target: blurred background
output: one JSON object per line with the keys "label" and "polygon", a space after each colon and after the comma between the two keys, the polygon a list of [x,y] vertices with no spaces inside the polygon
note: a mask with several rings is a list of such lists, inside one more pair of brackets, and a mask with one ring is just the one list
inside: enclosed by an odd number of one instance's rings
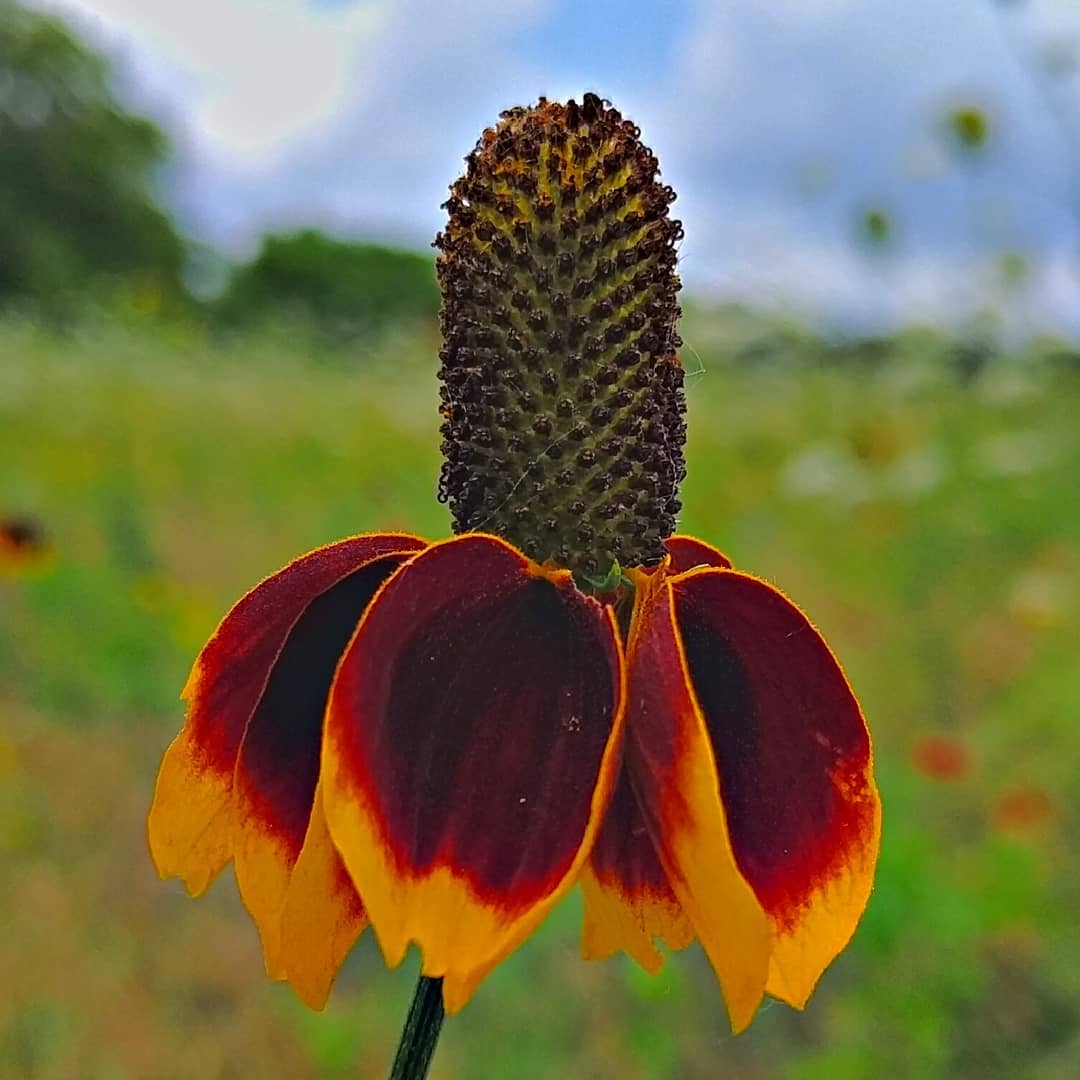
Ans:
{"label": "blurred background", "polygon": [[177,697],[194,655],[234,598],[301,551],[360,530],[403,528],[438,538],[450,525],[437,501],[437,305],[430,240],[443,221],[439,206],[479,133],[508,105],[597,91],[638,122],[679,194],[690,430],[683,524],[800,601],[841,655],[872,724],[886,819],[878,886],[853,945],[828,972],[804,1014],[768,1003],[746,1035],[732,1039],[716,984],[697,946],[673,956],[655,979],[622,958],[591,966],[579,960],[580,900],[569,899],[445,1030],[434,1077],[820,1078],[1071,1077],[1080,1053],[1080,824],[1080,5],[1073,0],[812,0],[647,2],[338,0],[0,0],[0,926],[0,1076],[36,1078],[381,1076],[391,1055],[415,977],[416,959],[387,973],[368,934],[348,960],[326,1013],[314,1015],[262,974],[260,947],[228,873],[197,903],[154,875],[143,827],[159,756],[183,718]]}

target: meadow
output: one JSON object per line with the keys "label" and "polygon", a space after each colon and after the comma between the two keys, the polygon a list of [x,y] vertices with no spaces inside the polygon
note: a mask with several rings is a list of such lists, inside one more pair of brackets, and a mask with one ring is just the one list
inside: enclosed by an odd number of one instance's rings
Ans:
{"label": "meadow", "polygon": [[[982,357],[929,333],[909,332],[869,346],[831,349],[792,330],[749,333],[736,318],[699,314],[686,323],[690,438],[682,529],[715,542],[741,567],[777,584],[809,613],[842,659],[870,720],[886,819],[877,887],[853,945],[827,973],[805,1013],[767,1003],[746,1035],[731,1037],[717,985],[698,947],[671,956],[656,979],[622,958],[591,965],[579,960],[580,900],[573,895],[445,1027],[434,1078],[868,1078],[1065,1077],[1080,1056],[1080,666],[1080,364],[1075,354],[1044,347]],[[391,331],[365,347],[322,347],[287,329],[221,342],[189,329],[93,324],[61,336],[13,320],[0,323],[0,513],[33,513],[48,532],[52,551],[40,564],[0,578],[0,1076],[40,1079],[381,1076],[391,1056],[415,978],[416,957],[387,972],[368,933],[346,963],[326,1012],[315,1015],[264,975],[257,937],[227,870],[201,901],[158,879],[147,855],[144,820],[160,755],[183,719],[178,695],[196,652],[235,597],[300,552],[353,532],[393,528],[446,536],[449,515],[434,499],[439,460],[434,331]]]}

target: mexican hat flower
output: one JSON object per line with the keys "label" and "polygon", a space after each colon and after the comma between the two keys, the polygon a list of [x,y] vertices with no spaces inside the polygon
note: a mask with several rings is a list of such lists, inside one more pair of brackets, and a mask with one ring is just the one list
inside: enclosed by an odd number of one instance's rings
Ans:
{"label": "mexican hat flower", "polygon": [[0,575],[22,573],[48,563],[52,547],[41,524],[31,517],[16,515],[0,516]]}
{"label": "mexican hat flower", "polygon": [[792,601],[700,540],[675,534],[685,437],[683,375],[678,357],[676,247],[682,227],[668,216],[673,196],[635,126],[598,97],[510,110],[479,141],[447,202],[449,224],[436,240],[442,297],[441,404],[444,462],[438,492],[451,511],[454,536],[433,541],[398,533],[357,535],[306,554],[260,583],[231,609],[198,657],[185,691],[187,720],[162,762],[149,823],[151,853],[162,875],[177,875],[198,895],[231,859],[241,894],[260,931],[268,972],[321,1008],[343,957],[369,923],[390,966],[417,944],[425,976],[441,978],[446,1011],[460,1010],[487,973],[523,942],[566,893],[580,883],[584,896],[583,954],[593,960],[624,950],[652,972],[662,964],[661,944],[676,950],[698,939],[716,972],[735,1030],[746,1027],[765,993],[802,1008],[823,970],[851,938],[871,888],[881,826],[867,727],[843,672],[822,637]]}

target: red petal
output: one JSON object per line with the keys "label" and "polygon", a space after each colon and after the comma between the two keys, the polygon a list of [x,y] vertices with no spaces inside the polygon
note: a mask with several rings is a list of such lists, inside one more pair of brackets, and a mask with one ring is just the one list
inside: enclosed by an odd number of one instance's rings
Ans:
{"label": "red petal", "polygon": [[193,896],[203,891],[233,855],[233,775],[243,735],[279,653],[295,622],[313,599],[349,573],[376,557],[422,548],[425,542],[406,535],[357,536],[309,553],[259,584],[233,607],[197,658],[182,696],[188,701],[186,725],[163,757],[148,824],[151,852],[161,876],[181,876]]}
{"label": "red petal", "polygon": [[460,1009],[484,975],[530,933],[578,876],[610,795],[620,743],[624,668],[612,612],[578,592],[568,571],[543,571],[506,543],[493,537],[470,535],[431,546],[388,581],[368,611],[337,673],[327,716],[323,763],[324,800],[330,832],[362,897],[388,963],[398,964],[411,940],[422,947],[425,974],[445,977],[444,995],[448,1011]]}
{"label": "red petal", "polygon": [[292,627],[277,656],[263,692],[249,720],[234,773],[235,869],[239,890],[260,931],[269,975],[283,979],[286,973],[279,956],[280,918],[290,877],[308,831],[319,768],[323,720],[332,679],[338,663],[376,591],[408,556],[401,554],[367,561],[311,601]]}
{"label": "red petal", "polygon": [[705,542],[694,537],[682,535],[676,535],[667,539],[665,546],[671,561],[669,569],[670,574],[682,573],[700,566],[727,569],[733,567],[730,559],[721,552]]}
{"label": "red petal", "polygon": [[653,942],[656,938],[672,949],[683,949],[693,940],[694,932],[674,893],[651,840],[626,770],[622,769],[597,839],[581,878],[584,900],[583,953],[587,960],[603,960],[622,948],[653,975],[663,967],[663,957]]}
{"label": "red petal", "polygon": [[773,935],[767,917],[735,861],[708,729],[690,687],[681,642],[675,625],[670,586],[664,583],[635,613],[630,656],[630,701],[627,718],[626,763],[651,837],[673,891],[696,932],[721,984],[734,1031],[740,1031],[749,1024],[764,994]]}
{"label": "red petal", "polygon": [[823,970],[850,939],[868,899],[879,844],[880,806],[873,780],[869,737],[858,703],[828,646],[803,614],[777,590],[755,578],[728,571],[702,570],[671,580],[674,612],[693,689],[708,729],[736,861],[770,918],[777,936],[770,966],[768,992],[801,1008]]}

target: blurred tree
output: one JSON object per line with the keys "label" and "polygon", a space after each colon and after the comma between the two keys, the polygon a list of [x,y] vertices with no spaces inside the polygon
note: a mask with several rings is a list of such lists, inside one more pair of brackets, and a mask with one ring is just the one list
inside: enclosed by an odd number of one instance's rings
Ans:
{"label": "blurred tree", "polygon": [[857,223],[859,240],[868,248],[878,250],[890,245],[894,238],[894,228],[891,216],[882,206],[872,206],[863,210],[859,215]]}
{"label": "blurred tree", "polygon": [[1029,281],[1031,272],[1031,263],[1029,257],[1018,251],[1005,251],[999,257],[997,263],[998,278],[1003,286],[1009,290],[1016,290],[1021,288]]}
{"label": "blurred tree", "polygon": [[392,322],[432,320],[438,312],[439,297],[431,257],[370,244],[341,241],[313,229],[299,232],[265,237],[260,252],[251,263],[237,269],[221,302],[221,312],[227,321],[236,324],[256,322],[279,317],[308,319],[322,329],[348,334],[381,328]]}
{"label": "blurred tree", "polygon": [[166,137],[154,123],[126,112],[112,95],[110,63],[81,44],[58,19],[27,10],[12,0],[0,1],[0,305],[13,300],[30,301],[47,312],[65,311],[76,297],[90,293],[107,297],[121,287],[144,309],[154,309],[183,293],[181,280],[185,246],[165,213],[157,207],[151,194],[153,175],[167,154]]}

